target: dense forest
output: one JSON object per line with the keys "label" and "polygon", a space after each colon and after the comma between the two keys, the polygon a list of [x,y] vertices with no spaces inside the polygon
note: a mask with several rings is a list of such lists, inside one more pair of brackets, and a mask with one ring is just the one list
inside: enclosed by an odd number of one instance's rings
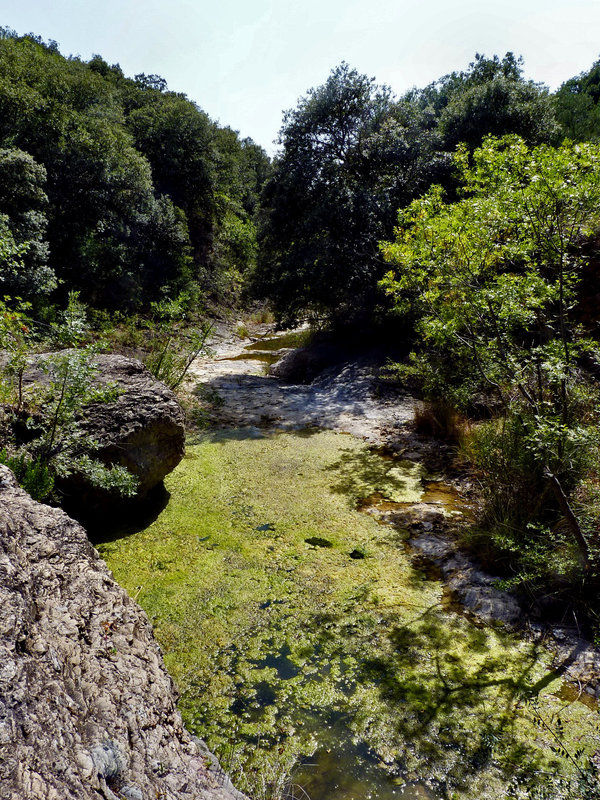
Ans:
{"label": "dense forest", "polygon": [[63,301],[69,291],[81,291],[90,305],[113,310],[147,309],[151,301],[185,292],[197,298],[198,293],[219,298],[233,289],[256,260],[255,216],[260,189],[270,169],[269,160],[261,147],[212,122],[204,112],[183,95],[168,91],[164,80],[154,74],[126,78],[118,65],[109,66],[99,55],[87,62],[61,56],[55,43],[45,43],[33,36],[18,37],[5,29],[0,40],[0,204],[3,252],[2,293],[41,303]]}

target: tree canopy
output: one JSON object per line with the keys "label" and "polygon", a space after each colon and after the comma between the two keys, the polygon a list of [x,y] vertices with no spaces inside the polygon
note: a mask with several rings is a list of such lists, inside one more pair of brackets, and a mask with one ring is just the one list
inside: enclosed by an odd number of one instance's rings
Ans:
{"label": "tree canopy", "polygon": [[307,314],[320,318],[350,318],[372,310],[379,298],[377,284],[383,270],[375,242],[389,230],[397,208],[421,192],[444,169],[445,160],[438,150],[438,140],[427,113],[394,100],[389,89],[344,64],[333,70],[325,84],[308,92],[296,109],[286,113],[279,138],[284,150],[274,165],[273,175],[265,187],[261,239],[261,263],[255,277],[255,289],[270,298],[280,318],[289,322]]}
{"label": "tree canopy", "polygon": [[[109,65],[98,55],[86,63],[76,58],[63,58],[56,44],[4,30],[0,36],[0,146],[4,154],[0,179],[0,211],[8,215],[15,241],[29,241],[20,276],[20,291],[33,298],[54,288],[53,275],[57,278],[59,291],[80,290],[88,302],[110,308],[139,308],[166,295],[174,295],[190,287],[207,295],[219,290],[220,273],[231,271],[231,253],[217,244],[223,227],[230,228],[234,217],[256,241],[251,221],[255,208],[237,203],[237,196],[257,193],[266,173],[266,154],[252,143],[242,143],[233,131],[225,152],[220,152],[223,139],[219,127],[186,96],[168,91],[165,80],[155,75],[126,78],[118,65]],[[39,196],[28,209],[4,208],[2,198],[10,184],[26,186],[36,182]],[[254,246],[235,255],[235,270],[247,271],[255,258]],[[222,160],[239,163],[239,169],[232,167],[226,181],[222,179]],[[233,204],[218,199],[233,194]],[[256,159],[246,158],[252,144]],[[255,168],[261,179],[249,175]]]}
{"label": "tree canopy", "polygon": [[560,132],[546,88],[524,79],[521,60],[509,52],[502,58],[478,55],[466,71],[451,73],[422,90],[413,90],[398,101],[389,89],[342,63],[322,86],[310,90],[294,110],[287,112],[279,138],[283,149],[264,192],[260,263],[255,282],[256,290],[270,298],[281,320],[291,321],[305,315],[337,320],[368,316],[384,300],[377,289],[383,270],[376,243],[379,239],[391,236],[396,212],[437,182],[452,190],[450,154],[460,143],[474,150],[486,135],[518,134],[533,145],[555,141]]}
{"label": "tree canopy", "polygon": [[589,71],[580,74],[563,83],[553,98],[557,118],[565,135],[575,141],[600,141],[600,59],[592,65]]}
{"label": "tree canopy", "polygon": [[[581,369],[582,359],[598,350],[583,326],[578,311],[578,288],[589,266],[589,246],[600,227],[600,150],[596,145],[568,143],[559,148],[544,146],[529,149],[522,139],[513,136],[502,139],[487,138],[470,163],[466,147],[459,150],[456,159],[462,182],[462,200],[448,204],[437,186],[400,212],[395,241],[383,245],[383,254],[393,268],[384,281],[387,290],[400,305],[409,303],[416,311],[419,348],[413,356],[413,372],[419,375],[431,396],[446,396],[466,409],[475,394],[484,393],[519,430],[521,449],[531,455],[533,466],[546,481],[583,557],[589,561],[591,548],[566,499],[583,473],[594,468],[598,418],[593,379]],[[533,516],[538,505],[534,497],[529,497],[519,513]]]}

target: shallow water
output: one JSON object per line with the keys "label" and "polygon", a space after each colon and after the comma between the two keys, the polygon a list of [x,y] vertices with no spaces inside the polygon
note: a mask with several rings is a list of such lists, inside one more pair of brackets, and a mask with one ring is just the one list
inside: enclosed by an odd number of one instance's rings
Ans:
{"label": "shallow water", "polygon": [[[446,782],[458,798],[504,798],[506,782],[521,764],[541,769],[555,758],[547,737],[529,711],[527,697],[536,696],[547,719],[560,708],[564,727],[576,731],[578,743],[593,747],[593,713],[556,695],[561,680],[548,680],[548,654],[506,632],[477,628],[459,615],[445,611],[443,585],[413,567],[403,548],[401,533],[356,510],[365,498],[380,495],[382,502],[422,502],[424,495],[419,467],[382,458],[353,437],[316,430],[274,434],[254,428],[208,432],[166,481],[171,501],[148,527],[100,546],[115,576],[146,608],[165,653],[165,660],[182,693],[181,708],[188,727],[207,740],[242,789],[254,796],[279,785],[282,793],[313,800],[434,800],[444,795],[426,788]],[[302,787],[296,795],[285,789],[292,783]],[[427,489],[438,503],[439,486]]]}
{"label": "shallow water", "polygon": [[310,333],[308,329],[302,329],[300,330],[283,332],[278,334],[268,335],[257,340],[243,349],[247,352],[258,351],[275,351],[300,347],[307,343]]}

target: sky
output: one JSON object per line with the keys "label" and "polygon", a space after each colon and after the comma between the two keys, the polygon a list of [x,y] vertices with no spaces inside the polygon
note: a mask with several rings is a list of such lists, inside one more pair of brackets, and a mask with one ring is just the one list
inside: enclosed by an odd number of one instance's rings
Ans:
{"label": "sky", "polygon": [[306,91],[325,82],[331,70],[344,61],[400,95],[413,86],[422,87],[449,72],[466,68],[476,53],[504,55],[508,50],[525,58],[525,76],[555,89],[565,80],[589,68],[600,56],[600,0],[367,0],[98,0],[0,0],[0,25],[57,41],[62,53],[87,60],[97,53],[110,63],[119,63],[126,75],[157,74],[166,79],[170,90],[184,93],[222,125],[228,125],[273,153],[284,110],[294,108]]}

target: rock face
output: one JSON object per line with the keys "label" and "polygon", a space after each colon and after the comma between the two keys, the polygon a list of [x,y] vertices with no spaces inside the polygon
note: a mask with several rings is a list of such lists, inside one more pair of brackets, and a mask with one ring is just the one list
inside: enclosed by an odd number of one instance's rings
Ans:
{"label": "rock face", "polygon": [[103,383],[115,382],[122,393],[114,403],[98,403],[87,407],[85,414],[85,426],[88,433],[98,440],[101,446],[97,454],[104,462],[121,464],[138,477],[140,483],[138,494],[142,496],[159,483],[183,458],[185,439],[184,414],[174,394],[167,386],[155,379],[139,361],[116,355],[97,355],[94,360],[99,369],[98,380]]}
{"label": "rock face", "polygon": [[85,531],[62,511],[36,503],[18,487],[9,469],[0,466],[0,799],[5,800],[155,800],[231,800],[241,796],[211,768],[206,752],[184,729],[176,705],[176,696],[146,615],[116,583],[87,538]]}
{"label": "rock face", "polygon": [[[94,455],[108,465],[117,464],[125,467],[139,479],[137,498],[144,498],[183,458],[185,439],[184,414],[173,392],[157,379],[137,360],[117,355],[102,354],[94,357],[98,372],[96,379],[100,384],[115,383],[121,393],[114,402],[91,404],[85,408],[83,425],[87,433],[101,445]],[[113,500],[108,493],[91,487],[79,474],[62,481],[60,487],[66,497],[66,504],[70,506],[74,500],[92,510]],[[33,364],[24,377],[27,383],[47,383],[47,375],[38,367]]]}
{"label": "rock face", "polygon": [[269,371],[271,375],[286,383],[305,384],[309,383],[321,372],[341,359],[340,349],[330,344],[323,342],[311,346],[293,349],[283,352],[282,356],[271,366]]}

